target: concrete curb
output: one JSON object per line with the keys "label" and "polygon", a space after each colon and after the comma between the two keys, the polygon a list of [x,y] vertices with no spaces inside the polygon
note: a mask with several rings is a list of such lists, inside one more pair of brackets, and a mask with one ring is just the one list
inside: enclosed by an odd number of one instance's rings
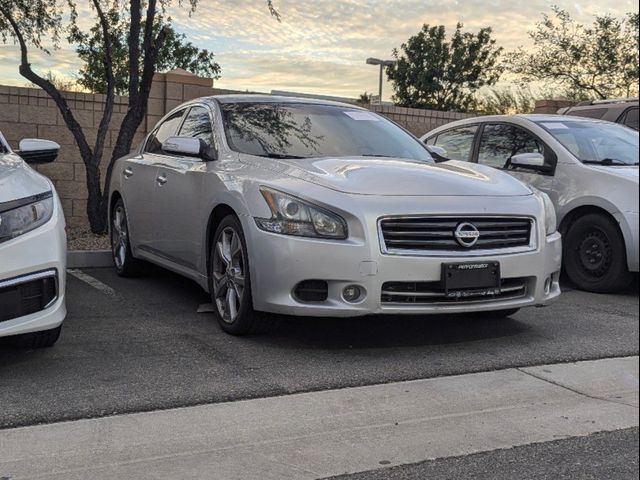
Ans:
{"label": "concrete curb", "polygon": [[112,256],[110,250],[89,250],[87,251],[69,251],[67,255],[67,268],[104,268],[113,266]]}

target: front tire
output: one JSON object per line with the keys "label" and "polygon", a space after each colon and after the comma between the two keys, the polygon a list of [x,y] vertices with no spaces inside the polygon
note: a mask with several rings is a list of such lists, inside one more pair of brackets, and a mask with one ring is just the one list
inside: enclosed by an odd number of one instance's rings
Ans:
{"label": "front tire", "polygon": [[228,215],[221,222],[216,230],[211,247],[209,275],[209,283],[212,301],[217,321],[225,332],[234,335],[243,335],[259,333],[271,330],[276,327],[276,321],[273,316],[253,309],[252,294],[247,246],[242,227],[236,215]]}
{"label": "front tire", "polygon": [[15,347],[27,349],[36,349],[52,347],[58,341],[62,328],[62,324],[58,327],[53,329],[42,331],[28,333],[14,336],[15,337],[10,337],[12,343]]}
{"label": "front tire", "polygon": [[633,279],[633,275],[628,271],[625,242],[616,224],[609,218],[601,214],[588,214],[579,218],[570,225],[563,243],[564,247],[564,267],[568,277],[576,287],[582,290],[598,293],[609,293],[619,291],[627,287]]}
{"label": "front tire", "polygon": [[134,258],[131,249],[127,216],[123,200],[119,198],[112,210],[111,217],[110,240],[111,240],[112,258],[117,274],[122,277],[135,277],[141,275],[144,269],[144,262]]}

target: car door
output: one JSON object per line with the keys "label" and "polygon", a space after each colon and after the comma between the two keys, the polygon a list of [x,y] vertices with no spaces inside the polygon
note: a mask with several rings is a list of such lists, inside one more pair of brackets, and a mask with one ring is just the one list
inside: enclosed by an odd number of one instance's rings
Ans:
{"label": "car door", "polygon": [[162,142],[170,136],[174,135],[181,121],[185,110],[181,110],[170,115],[161,121],[148,136],[140,154],[128,160],[122,172],[123,195],[126,203],[130,233],[134,246],[143,250],[150,250],[154,241],[154,225],[156,214],[155,196],[158,162],[164,155],[162,151]]}
{"label": "car door", "polygon": [[553,172],[534,170],[511,166],[511,158],[517,154],[530,153],[539,153],[544,155],[548,165],[554,165],[555,154],[535,135],[526,128],[507,123],[483,124],[478,136],[474,158],[477,163],[503,170],[522,181],[535,187],[549,195],[554,202],[557,200],[557,195],[554,191],[554,179]]}
{"label": "car door", "polygon": [[[165,258],[183,267],[195,270],[201,250],[201,228],[202,188],[208,164],[201,158],[177,155],[173,154],[169,156],[164,156],[158,164],[157,185],[155,196],[159,214],[154,224],[155,231],[153,249]],[[178,131],[176,136],[200,138],[210,147],[214,147],[211,109],[206,105],[197,104],[190,107]]]}

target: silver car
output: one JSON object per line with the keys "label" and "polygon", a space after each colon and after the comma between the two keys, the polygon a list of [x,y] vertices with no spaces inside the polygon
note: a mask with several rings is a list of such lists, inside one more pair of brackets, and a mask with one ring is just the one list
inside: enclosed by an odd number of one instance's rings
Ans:
{"label": "silver car", "polygon": [[143,268],[142,259],[160,265],[192,279],[211,294],[219,324],[230,334],[244,334],[268,328],[276,314],[343,317],[371,314],[424,314],[456,312],[492,312],[506,316],[523,307],[548,304],[560,295],[561,240],[549,197],[494,169],[457,162],[437,166],[421,141],[381,116],[350,105],[312,100],[249,95],[202,98],[180,105],[162,119],[145,140],[139,150],[117,161],[110,189],[110,220],[114,262],[119,275],[135,275]]}
{"label": "silver car", "polygon": [[518,115],[475,118],[452,123],[432,131],[422,137],[438,160],[454,159],[467,161],[500,169],[548,194],[555,205],[560,229],[564,237],[564,267],[571,280],[581,289],[596,292],[608,292],[617,291],[628,286],[639,267],[638,133],[629,128],[609,122],[569,116],[547,115]]}

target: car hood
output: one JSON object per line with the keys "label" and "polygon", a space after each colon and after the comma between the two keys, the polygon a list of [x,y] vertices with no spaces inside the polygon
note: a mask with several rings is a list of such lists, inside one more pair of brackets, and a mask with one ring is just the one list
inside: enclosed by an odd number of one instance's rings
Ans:
{"label": "car hood", "polygon": [[47,179],[30,168],[21,158],[14,154],[0,154],[0,204],[18,199],[27,198],[51,190],[50,182]]}
{"label": "car hood", "polygon": [[637,185],[639,182],[639,166],[611,166],[593,165],[589,165],[589,167],[612,176],[626,179],[634,181]]}
{"label": "car hood", "polygon": [[277,160],[279,172],[344,193],[366,195],[401,196],[516,196],[531,195],[531,190],[522,183],[509,175],[492,168],[465,162],[453,161],[438,164],[403,159],[360,157],[348,157],[344,158],[317,158],[288,160]]}

